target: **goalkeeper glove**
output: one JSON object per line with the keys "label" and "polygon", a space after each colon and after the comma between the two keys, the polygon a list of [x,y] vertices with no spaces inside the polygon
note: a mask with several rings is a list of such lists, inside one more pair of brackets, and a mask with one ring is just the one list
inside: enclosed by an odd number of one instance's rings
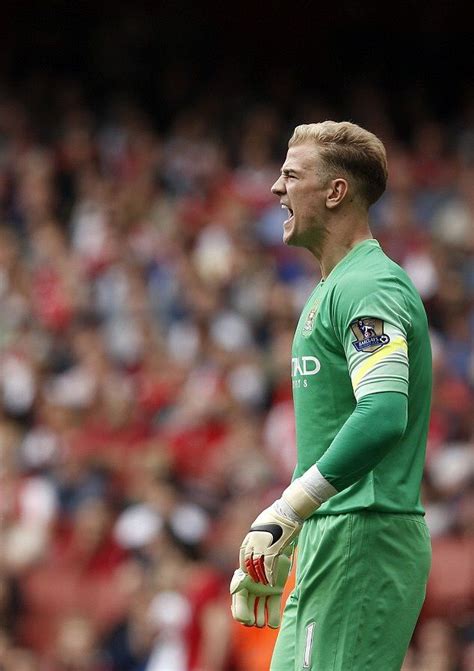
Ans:
{"label": "goalkeeper glove", "polygon": [[275,560],[281,553],[298,535],[305,519],[309,517],[324,501],[338,492],[322,475],[314,465],[300,478],[293,481],[278,500],[260,514],[253,523],[240,548],[240,569],[248,574],[257,583],[275,585]]}
{"label": "goalkeeper glove", "polygon": [[291,568],[291,558],[292,548],[288,547],[277,559],[275,565],[275,586],[265,585],[253,581],[248,574],[244,573],[240,568],[235,571],[230,586],[232,601],[231,609],[233,618],[244,625],[262,627],[266,625],[272,628],[278,628],[281,620],[281,601],[283,590]]}

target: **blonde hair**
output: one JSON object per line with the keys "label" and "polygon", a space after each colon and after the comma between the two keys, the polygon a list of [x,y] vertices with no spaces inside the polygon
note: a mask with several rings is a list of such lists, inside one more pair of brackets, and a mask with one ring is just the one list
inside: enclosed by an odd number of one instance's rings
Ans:
{"label": "blonde hair", "polygon": [[296,127],[288,143],[288,147],[309,142],[313,142],[320,150],[320,155],[323,165],[329,176],[333,176],[341,170],[346,174],[355,178],[359,194],[369,206],[376,202],[385,191],[388,173],[385,147],[379,138],[372,133],[351,122],[336,122],[328,120],[323,122],[300,125]]}

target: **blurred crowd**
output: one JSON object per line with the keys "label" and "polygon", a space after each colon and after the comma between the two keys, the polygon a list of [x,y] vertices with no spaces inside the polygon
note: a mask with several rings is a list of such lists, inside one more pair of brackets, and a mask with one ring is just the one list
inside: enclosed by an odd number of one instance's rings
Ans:
{"label": "blurred crowd", "polygon": [[[98,111],[85,101],[78,87],[68,86],[43,101],[3,90],[0,102],[0,671],[264,671],[274,638],[267,632],[244,629],[230,620],[228,584],[238,558],[238,546],[254,516],[280,493],[293,472],[295,453],[289,362],[293,330],[306,297],[319,279],[317,265],[308,253],[281,245],[283,212],[269,190],[279,171],[294,123],[342,118],[340,110],[307,103],[289,117],[270,104],[249,104],[236,109],[218,91],[175,114],[167,127],[158,129],[143,107],[125,99]],[[388,149],[390,176],[387,192],[371,211],[372,231],[386,252],[406,269],[422,296],[429,317],[434,359],[434,391],[423,497],[433,541],[434,558],[427,599],[403,671],[474,671],[474,106],[467,105],[454,122],[445,124],[415,113],[409,136],[399,139],[385,104],[374,92],[360,91],[353,101],[351,119],[381,135]]]}

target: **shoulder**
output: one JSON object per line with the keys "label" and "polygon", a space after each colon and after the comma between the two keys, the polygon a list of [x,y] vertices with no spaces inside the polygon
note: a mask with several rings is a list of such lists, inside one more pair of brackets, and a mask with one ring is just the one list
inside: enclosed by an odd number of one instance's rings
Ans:
{"label": "shoulder", "polygon": [[409,289],[405,277],[406,273],[387,258],[388,263],[373,268],[367,267],[364,273],[359,273],[356,269],[352,268],[342,276],[334,287],[331,301],[334,320],[343,326],[350,324],[354,319],[362,317],[375,317],[396,325],[403,326],[404,331],[410,327],[411,319],[407,305],[406,293]]}
{"label": "shoulder", "polygon": [[394,295],[412,290],[413,286],[405,270],[385,254],[381,248],[377,246],[372,248],[362,257],[354,258],[339,277],[333,288],[334,297],[345,303],[372,295],[376,296],[380,294]]}
{"label": "shoulder", "polygon": [[365,274],[361,274],[352,270],[344,274],[333,288],[332,297],[334,306],[342,309],[346,306],[350,306],[361,301],[370,301],[374,302],[383,301],[395,301],[404,303],[404,299],[403,295],[406,287],[402,277],[395,273],[390,272],[390,268],[386,268],[384,272],[370,272],[370,267]]}

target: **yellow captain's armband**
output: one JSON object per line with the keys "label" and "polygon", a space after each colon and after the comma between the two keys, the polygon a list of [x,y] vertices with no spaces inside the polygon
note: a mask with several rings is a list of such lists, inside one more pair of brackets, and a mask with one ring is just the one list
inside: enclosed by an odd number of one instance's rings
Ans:
{"label": "yellow captain's armband", "polygon": [[373,317],[361,317],[351,323],[346,342],[346,349],[352,386],[357,400],[366,394],[387,391],[399,391],[403,393],[408,393],[408,348],[405,335],[400,328]]}
{"label": "yellow captain's armband", "polygon": [[363,378],[370,373],[373,369],[377,368],[380,363],[384,361],[392,361],[395,363],[399,357],[393,356],[398,354],[405,358],[406,358],[408,350],[406,340],[402,337],[397,337],[373,354],[367,359],[363,361],[360,365],[356,367],[351,377],[352,383],[354,390],[358,387]]}

